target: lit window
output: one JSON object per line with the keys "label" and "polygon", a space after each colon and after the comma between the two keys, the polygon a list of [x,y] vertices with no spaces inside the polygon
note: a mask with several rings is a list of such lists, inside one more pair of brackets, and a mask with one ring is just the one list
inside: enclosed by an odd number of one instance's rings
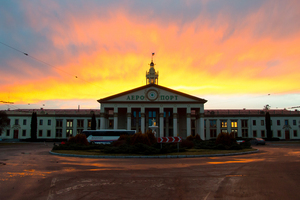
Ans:
{"label": "lit window", "polygon": [[73,120],[68,119],[67,122],[67,128],[69,128],[73,127]]}
{"label": "lit window", "polygon": [[231,120],[231,127],[233,128],[237,128],[238,127],[237,122],[236,120]]}
{"label": "lit window", "polygon": [[227,120],[221,120],[221,128],[227,128]]}

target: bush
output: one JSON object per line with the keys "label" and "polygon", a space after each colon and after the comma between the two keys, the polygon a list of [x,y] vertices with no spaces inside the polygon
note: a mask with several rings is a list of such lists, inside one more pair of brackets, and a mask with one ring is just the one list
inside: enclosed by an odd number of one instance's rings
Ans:
{"label": "bush", "polygon": [[233,132],[229,134],[230,133],[225,133],[223,132],[219,134],[216,140],[216,145],[217,145],[221,144],[225,146],[229,146],[229,147],[235,144],[236,144],[236,139],[234,138],[234,134]]}
{"label": "bush", "polygon": [[202,141],[202,140],[199,135],[200,134],[196,134],[197,135],[192,136],[194,135],[192,135],[189,136],[185,139],[191,141],[197,140],[195,141]]}
{"label": "bush", "polygon": [[141,143],[139,144],[144,144],[150,146],[156,143],[157,142],[155,137],[153,133],[148,131],[144,134],[140,132],[137,133],[131,136],[130,137],[130,144],[133,145],[137,144]]}
{"label": "bush", "polygon": [[70,137],[68,141],[69,144],[76,144],[89,145],[89,143],[86,138],[86,135],[84,134],[78,134],[74,137]]}
{"label": "bush", "polygon": [[188,149],[190,149],[194,147],[194,142],[190,140],[186,139],[187,140],[182,140],[181,144],[180,142],[180,147]]}

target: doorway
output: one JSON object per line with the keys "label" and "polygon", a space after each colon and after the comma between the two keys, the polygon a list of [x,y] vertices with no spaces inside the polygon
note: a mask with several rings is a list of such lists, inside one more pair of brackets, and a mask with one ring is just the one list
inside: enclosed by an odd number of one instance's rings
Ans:
{"label": "doorway", "polygon": [[18,136],[19,130],[14,130],[14,134],[13,138],[16,139],[18,139]]}
{"label": "doorway", "polygon": [[285,138],[286,140],[290,140],[290,131],[289,130],[285,130]]}

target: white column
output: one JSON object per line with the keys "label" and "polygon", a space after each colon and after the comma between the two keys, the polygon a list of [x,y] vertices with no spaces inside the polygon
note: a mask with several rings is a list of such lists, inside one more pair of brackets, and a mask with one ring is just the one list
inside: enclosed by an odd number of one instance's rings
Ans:
{"label": "white column", "polygon": [[241,125],[241,121],[239,118],[237,122],[238,130],[238,137],[242,137],[242,132]]}
{"label": "white column", "polygon": [[221,133],[221,126],[220,119],[218,119],[216,120],[217,126],[217,134],[216,132],[217,136]]}
{"label": "white column", "polygon": [[164,137],[164,109],[162,105],[159,110],[160,123],[159,124],[159,135],[160,137]]}
{"label": "white column", "polygon": [[131,108],[127,108],[127,130],[131,130]]}
{"label": "white column", "polygon": [[177,113],[173,113],[173,136],[179,136],[177,124],[177,120],[178,114]]}
{"label": "white column", "polygon": [[227,129],[228,133],[231,133],[231,122],[229,118],[227,121]]}
{"label": "white column", "polygon": [[105,110],[104,105],[103,107],[101,103],[100,114],[100,130],[107,128],[105,126]]}
{"label": "white column", "polygon": [[177,112],[177,108],[173,108],[173,136],[179,136],[177,124],[177,119],[178,115]]}
{"label": "white column", "polygon": [[187,107],[186,114],[186,121],[187,119],[186,123],[187,137],[191,135],[191,111],[190,107]]}
{"label": "white column", "polygon": [[113,113],[114,119],[114,129],[118,129],[118,107],[114,107],[114,115]]}
{"label": "white column", "polygon": [[205,132],[206,136],[206,139],[209,140],[210,138],[210,120],[208,119],[206,119],[206,134]]}
{"label": "white column", "polygon": [[159,116],[160,116],[159,131],[159,135],[160,137],[164,137],[164,113],[160,113]]}
{"label": "white column", "polygon": [[200,121],[200,133],[199,134],[201,139],[204,140],[205,140],[204,125],[204,114],[202,113],[201,112],[200,117],[198,120]]}
{"label": "white column", "polygon": [[145,133],[145,108],[143,107],[141,107],[141,132],[144,133]]}

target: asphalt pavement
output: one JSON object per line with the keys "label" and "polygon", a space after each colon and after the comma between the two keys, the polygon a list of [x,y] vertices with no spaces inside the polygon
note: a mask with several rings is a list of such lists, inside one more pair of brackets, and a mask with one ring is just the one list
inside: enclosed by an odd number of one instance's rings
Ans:
{"label": "asphalt pavement", "polygon": [[155,158],[145,159],[141,158],[123,159],[63,157],[49,154],[53,143],[24,143],[5,146],[0,146],[0,199],[113,199],[201,199],[205,200],[214,199],[300,199],[300,145],[274,145],[258,146],[259,152],[252,154],[218,157],[185,158],[167,159]]}

